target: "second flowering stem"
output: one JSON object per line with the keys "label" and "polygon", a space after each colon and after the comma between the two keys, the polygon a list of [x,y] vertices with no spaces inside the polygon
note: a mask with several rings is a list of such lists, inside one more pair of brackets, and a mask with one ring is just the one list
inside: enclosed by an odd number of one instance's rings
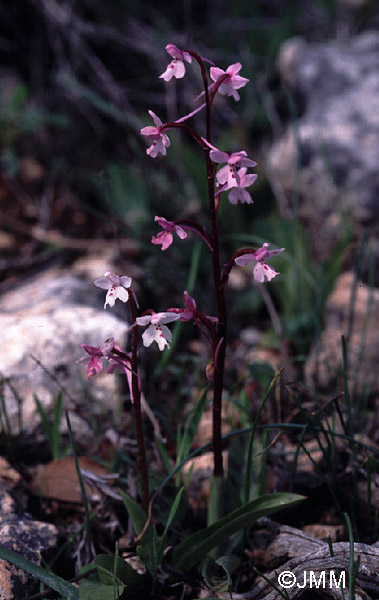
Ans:
{"label": "second flowering stem", "polygon": [[146,513],[148,512],[149,502],[149,487],[145,445],[142,424],[141,401],[141,393],[140,384],[138,376],[138,357],[137,353],[138,343],[138,326],[136,322],[136,306],[133,294],[130,294],[130,307],[132,326],[131,376],[131,392],[138,451],[137,466],[141,479],[141,487],[142,505]]}
{"label": "second flowering stem", "polygon": [[215,292],[215,296],[217,311],[217,335],[212,350],[214,367],[213,382],[213,418],[212,433],[214,460],[214,477],[223,477],[222,439],[221,433],[222,415],[222,393],[223,389],[225,356],[227,329],[227,316],[224,287],[220,285],[220,252],[219,243],[218,220],[215,198],[215,173],[213,165],[209,155],[209,149],[205,149],[208,187],[209,212],[211,228],[211,234],[212,254],[211,252],[213,281]]}

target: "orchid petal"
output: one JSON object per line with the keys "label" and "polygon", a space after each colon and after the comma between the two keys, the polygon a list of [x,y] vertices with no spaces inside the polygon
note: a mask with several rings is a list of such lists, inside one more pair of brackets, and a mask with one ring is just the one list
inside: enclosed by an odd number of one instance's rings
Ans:
{"label": "orchid petal", "polygon": [[253,275],[256,280],[262,283],[264,282],[264,278],[267,277],[268,282],[280,273],[275,271],[272,267],[263,261],[258,261],[253,270]]}
{"label": "orchid petal", "polygon": [[256,254],[245,254],[235,259],[235,263],[239,266],[245,266],[250,264],[254,261],[256,260],[255,255]]}
{"label": "orchid petal", "polygon": [[157,128],[161,127],[162,126],[162,122],[160,118],[151,110],[148,110],[149,115],[152,117],[155,124]]}
{"label": "orchid petal", "polygon": [[225,75],[225,71],[220,68],[216,67],[211,67],[210,70],[210,75],[213,81],[218,81],[218,79],[224,75]]}
{"label": "orchid petal", "polygon": [[93,282],[96,287],[100,287],[99,288],[108,290],[112,285],[112,284],[107,278],[103,277],[103,278],[98,279]]}
{"label": "orchid petal", "polygon": [[151,321],[152,316],[150,315],[143,315],[145,316],[137,317],[136,319],[136,323],[141,326],[144,326],[150,323]]}
{"label": "orchid petal", "polygon": [[223,163],[228,161],[229,155],[225,152],[218,150],[211,150],[210,155],[211,160],[214,162],[219,163]]}

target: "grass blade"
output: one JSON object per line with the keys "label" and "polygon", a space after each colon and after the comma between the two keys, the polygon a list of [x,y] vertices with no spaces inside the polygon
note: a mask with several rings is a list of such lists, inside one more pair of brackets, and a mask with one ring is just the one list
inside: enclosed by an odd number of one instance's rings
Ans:
{"label": "grass blade", "polygon": [[43,583],[63,596],[67,600],[79,600],[79,590],[73,585],[53,573],[26,559],[17,553],[1,545],[0,546],[0,558],[5,560],[28,573]]}
{"label": "grass blade", "polygon": [[66,418],[69,436],[71,448],[73,453],[74,462],[77,475],[84,508],[84,513],[86,528],[87,536],[87,540],[89,555],[91,555],[91,537],[90,539],[91,524],[89,506],[83,479],[81,474],[72,431],[71,424],[68,412],[66,412]]}
{"label": "grass blade", "polygon": [[180,463],[188,453],[191,447],[199,425],[201,417],[205,409],[207,400],[207,396],[210,386],[207,386],[203,392],[199,400],[196,405],[195,409],[193,413],[188,419],[185,425],[184,431],[179,445],[177,451],[177,457],[176,464]]}
{"label": "grass blade", "polygon": [[191,568],[204,557],[213,548],[229,538],[233,534],[242,529],[251,526],[257,519],[296,504],[304,500],[303,496],[293,494],[281,493],[275,493],[257,498],[239,508],[228,515],[209,526],[189,536],[180,544],[174,549],[172,558],[174,567],[181,570],[186,571]]}

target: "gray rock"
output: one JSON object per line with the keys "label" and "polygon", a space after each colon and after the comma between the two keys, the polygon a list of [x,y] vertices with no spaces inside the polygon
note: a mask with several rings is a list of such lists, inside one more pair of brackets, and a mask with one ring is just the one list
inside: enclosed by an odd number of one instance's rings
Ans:
{"label": "gray rock", "polygon": [[281,198],[290,202],[297,192],[299,201],[298,212],[300,219],[307,225],[312,250],[316,259],[326,259],[348,226],[352,228],[355,238],[359,242],[365,229],[371,232],[370,246],[375,258],[379,258],[379,171],[378,167],[379,141],[379,31],[369,31],[343,42],[335,41],[319,44],[309,44],[298,38],[290,40],[283,45],[278,60],[279,74],[291,97],[298,100],[303,111],[300,117],[288,126],[282,137],[274,144],[268,160],[271,177]]}
{"label": "gray rock", "polygon": [[[92,282],[82,279],[74,274],[56,269],[52,269],[0,297],[0,339],[3,350],[0,357],[0,372],[11,385],[5,384],[4,391],[6,415],[11,427],[12,433],[16,433],[19,425],[19,399],[21,403],[22,428],[31,431],[39,421],[34,398],[35,393],[45,408],[50,409],[58,392],[63,389],[64,408],[85,407],[85,402],[91,401],[91,413],[97,409],[108,411],[116,408],[116,389],[114,377],[101,373],[87,382],[85,366],[75,364],[85,353],[80,346],[82,342],[96,347],[111,336],[123,347],[128,324],[117,316],[117,312],[103,309],[105,292],[94,287]],[[82,435],[86,431],[82,422]]]}
{"label": "gray rock", "polygon": [[[0,481],[0,544],[10,550],[15,552],[31,562],[41,566],[43,556],[55,549],[58,541],[58,530],[53,524],[36,521],[26,514],[20,514],[20,509],[8,491],[8,486]],[[36,579],[16,566],[0,559],[0,600],[16,600],[27,597],[35,587]]]}
{"label": "gray rock", "polygon": [[379,320],[379,289],[373,289],[361,282],[355,282],[353,272],[347,272],[340,276],[336,283],[335,288],[328,301],[325,313],[325,326],[319,342],[314,346],[307,361],[305,368],[306,377],[310,386],[317,381],[317,386],[330,391],[338,376],[340,380],[339,392],[343,390],[343,384],[341,376],[342,368],[342,351],[341,336],[344,335],[347,341],[348,357],[348,382],[350,390],[358,393],[367,392],[373,395],[379,395],[379,376],[378,369],[374,366],[379,364],[379,346],[378,342]]}

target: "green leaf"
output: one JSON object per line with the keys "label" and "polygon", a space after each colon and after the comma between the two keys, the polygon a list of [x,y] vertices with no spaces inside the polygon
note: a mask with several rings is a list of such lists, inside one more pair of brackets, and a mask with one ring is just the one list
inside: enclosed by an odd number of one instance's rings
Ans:
{"label": "green leaf", "polygon": [[160,456],[165,467],[167,474],[171,473],[172,468],[169,455],[161,439],[157,436],[155,436],[155,440],[157,448],[160,454]]}
{"label": "green leaf", "polygon": [[[130,495],[125,493],[126,492],[121,491],[122,500],[130,518],[131,519],[135,535],[138,536],[140,535],[147,522],[148,518],[145,512],[142,508]],[[152,526],[150,524],[147,530]]]}
{"label": "green leaf", "polygon": [[231,576],[236,569],[240,566],[240,559],[236,556],[231,554],[231,555],[219,557],[215,562],[209,558],[206,559],[202,570],[202,574],[207,586],[218,593],[230,591],[232,587],[232,581]]}
{"label": "green leaf", "polygon": [[67,600],[79,600],[79,592],[77,588],[71,584],[53,573],[26,559],[17,553],[1,545],[0,546],[0,558],[5,560],[14,565],[22,569],[49,587],[63,596]]}
{"label": "green leaf", "polygon": [[180,503],[181,497],[184,490],[182,486],[178,492],[171,507],[169,515],[166,524],[164,532],[162,536],[161,541],[158,548],[158,554],[159,562],[161,561],[163,556],[168,530],[175,516]]}
{"label": "green leaf", "polygon": [[121,558],[106,554],[101,554],[96,557],[94,562],[97,569],[100,581],[105,584],[112,585],[115,577],[124,585],[130,587],[134,587],[141,584],[143,576],[136,571],[126,562]]}
{"label": "green leaf", "polygon": [[[156,543],[154,540],[154,526],[150,523],[146,529],[141,539],[141,543],[137,548],[137,553],[143,561],[146,567],[151,574],[154,576],[158,565],[156,550],[157,550]],[[144,528],[148,519],[148,518],[145,512],[131,496],[121,491],[122,499],[131,520],[135,534],[139,536]]]}
{"label": "green leaf", "polygon": [[49,443],[50,449],[52,449],[53,442],[52,441],[51,423],[50,422],[46,411],[36,394],[34,394],[34,399],[38,413],[39,413],[44,431]]}
{"label": "green leaf", "polygon": [[63,457],[64,453],[61,453],[61,441],[60,426],[62,418],[62,393],[60,390],[54,398],[53,419],[52,423],[45,409],[36,394],[34,394],[34,398],[38,412],[40,416],[45,435],[48,441],[53,460]]}
{"label": "green leaf", "polygon": [[226,480],[222,477],[217,477],[212,475],[210,485],[210,494],[208,508],[207,521],[207,525],[211,525],[216,522],[218,522],[220,518],[225,511],[225,508],[223,511],[225,489],[224,485]]}
{"label": "green leaf", "polygon": [[59,391],[54,399],[53,421],[52,430],[51,447],[53,459],[58,459],[62,457],[60,449],[61,444],[60,427],[62,419],[63,411],[63,406],[62,393],[63,392]]}
{"label": "green leaf", "polygon": [[177,457],[176,464],[179,464],[185,457],[189,453],[201,419],[201,417],[205,409],[207,401],[207,396],[209,389],[208,385],[203,392],[199,400],[196,405],[193,413],[187,420],[185,424],[183,436],[177,451]]}
{"label": "green leaf", "polygon": [[304,500],[306,498],[295,494],[281,493],[275,493],[257,498],[239,508],[210,526],[203,529],[191,535],[175,548],[172,555],[172,563],[175,568],[185,571],[189,570],[213,548],[241,529],[251,526],[257,520],[262,517],[294,505]]}
{"label": "green leaf", "polygon": [[113,585],[108,585],[103,583],[98,580],[90,578],[92,579],[84,579],[80,581],[79,600],[114,600],[119,597],[120,593],[122,593],[123,587],[118,590],[118,595]]}

